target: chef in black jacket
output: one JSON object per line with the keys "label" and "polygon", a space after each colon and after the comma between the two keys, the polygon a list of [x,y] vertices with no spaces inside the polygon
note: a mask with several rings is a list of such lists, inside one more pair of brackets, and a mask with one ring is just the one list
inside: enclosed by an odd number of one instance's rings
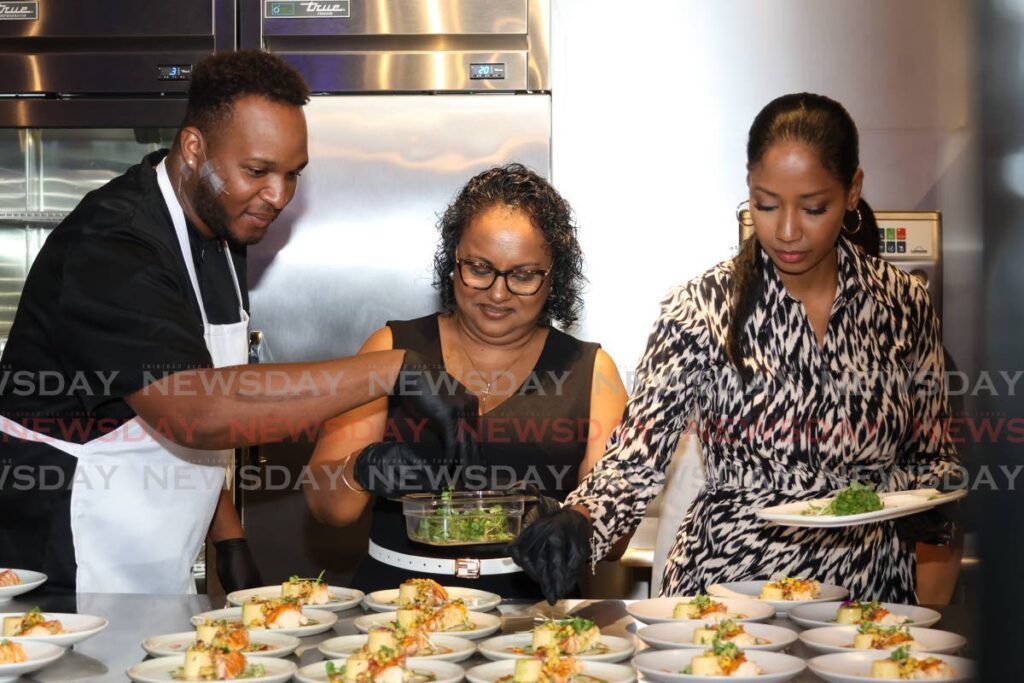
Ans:
{"label": "chef in black jacket", "polygon": [[[191,566],[207,533],[216,546],[218,577],[228,591],[261,583],[236,513],[223,487],[229,449],[253,443],[263,430],[251,428],[265,419],[319,422],[386,393],[389,381],[369,381],[373,372],[393,380],[404,358],[402,351],[315,363],[245,367],[248,344],[246,246],[258,242],[294,194],[299,175],[308,161],[304,109],[309,92],[298,73],[275,57],[258,51],[215,54],[194,67],[186,118],[171,150],[156,152],[88,196],[49,236],[30,271],[0,367],[0,565],[44,571],[52,586],[86,592],[194,593]],[[458,399],[422,394],[421,409],[459,411]]]}

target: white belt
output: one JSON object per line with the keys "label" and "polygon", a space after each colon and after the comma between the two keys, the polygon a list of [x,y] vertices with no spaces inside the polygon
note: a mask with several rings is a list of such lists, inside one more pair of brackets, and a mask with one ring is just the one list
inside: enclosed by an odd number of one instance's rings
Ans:
{"label": "white belt", "polygon": [[515,573],[523,570],[509,557],[487,558],[486,559],[470,558],[447,559],[406,554],[387,549],[369,540],[369,556],[385,564],[416,572],[454,576],[462,578],[477,578],[484,575],[494,575]]}

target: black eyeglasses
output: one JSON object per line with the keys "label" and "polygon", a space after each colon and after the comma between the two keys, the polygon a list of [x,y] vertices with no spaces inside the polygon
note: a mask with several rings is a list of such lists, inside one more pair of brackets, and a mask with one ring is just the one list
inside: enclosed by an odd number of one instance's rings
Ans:
{"label": "black eyeglasses", "polygon": [[455,262],[461,279],[464,285],[479,290],[488,290],[495,282],[498,276],[504,277],[506,287],[511,293],[521,296],[528,296],[536,294],[542,286],[549,270],[525,269],[515,269],[504,271],[498,270],[488,264],[477,261],[456,258]]}

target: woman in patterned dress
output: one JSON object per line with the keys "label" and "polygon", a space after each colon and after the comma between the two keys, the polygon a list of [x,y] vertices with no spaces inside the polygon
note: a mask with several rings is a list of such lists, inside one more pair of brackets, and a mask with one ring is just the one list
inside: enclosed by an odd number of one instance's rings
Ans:
{"label": "woman in patterned dress", "polygon": [[846,235],[861,230],[863,173],[859,166],[857,128],[844,107],[827,97],[805,93],[782,96],[768,104],[753,121],[747,145],[749,201],[755,236],[744,243],[738,255],[668,293],[640,364],[623,422],[609,440],[607,456],[567,499],[564,509],[527,527],[512,548],[512,556],[544,586],[549,601],[560,595],[588,556],[596,562],[619,537],[633,530],[665,482],[665,472],[688,420],[694,419],[702,446],[706,483],[690,507],[663,571],[663,595],[694,594],[717,582],[800,576],[846,587],[855,598],[915,603],[913,540],[891,521],[830,530],[767,525],[754,514],[759,508],[824,496],[857,480],[880,491],[924,487],[957,468],[957,456],[941,427],[948,411],[938,322],[923,283],[851,246]]}

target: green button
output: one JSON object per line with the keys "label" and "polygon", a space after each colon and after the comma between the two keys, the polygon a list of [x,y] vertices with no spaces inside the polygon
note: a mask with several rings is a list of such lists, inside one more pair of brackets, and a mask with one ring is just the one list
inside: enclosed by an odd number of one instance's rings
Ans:
{"label": "green button", "polygon": [[896,232],[895,228],[886,228],[886,240],[896,240]]}

